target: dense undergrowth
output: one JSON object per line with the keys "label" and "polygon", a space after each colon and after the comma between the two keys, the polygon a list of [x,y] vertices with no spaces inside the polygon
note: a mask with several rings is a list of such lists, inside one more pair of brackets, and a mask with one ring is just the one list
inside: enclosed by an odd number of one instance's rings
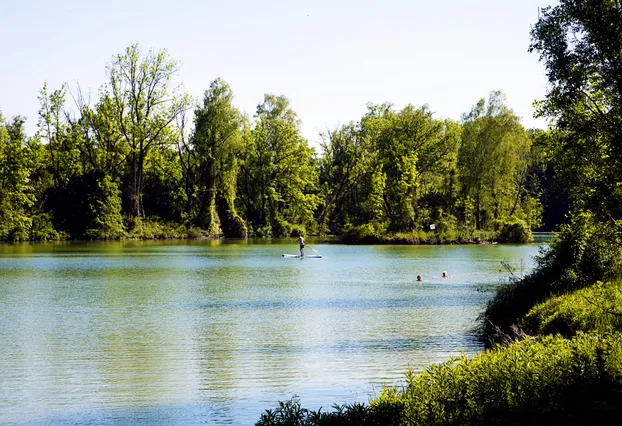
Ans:
{"label": "dense undergrowth", "polygon": [[470,244],[499,242],[504,243],[528,243],[533,241],[533,236],[530,227],[525,221],[515,218],[503,221],[497,221],[490,230],[477,230],[473,228],[463,227],[453,224],[441,223],[437,229],[428,231],[422,230],[406,232],[387,232],[381,228],[375,227],[371,224],[345,227],[340,238],[340,242],[354,244]]}

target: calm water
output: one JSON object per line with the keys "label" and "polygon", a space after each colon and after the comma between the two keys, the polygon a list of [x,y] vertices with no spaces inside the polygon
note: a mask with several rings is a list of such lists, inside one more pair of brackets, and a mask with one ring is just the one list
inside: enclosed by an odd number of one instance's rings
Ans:
{"label": "calm water", "polygon": [[[470,355],[482,349],[471,333],[477,315],[492,296],[490,284],[498,284],[506,275],[499,264],[503,260],[529,268],[540,245],[414,246],[372,246],[312,245],[324,259],[281,259],[281,253],[297,253],[296,242],[227,242],[95,243],[0,245],[0,423],[26,425],[87,425],[255,424],[263,410],[298,393],[305,408],[329,407],[334,403],[365,402],[385,384],[400,384],[408,368],[419,370],[463,351]],[[450,279],[440,278],[443,269],[449,273]],[[414,281],[417,274],[423,275],[424,283]]]}

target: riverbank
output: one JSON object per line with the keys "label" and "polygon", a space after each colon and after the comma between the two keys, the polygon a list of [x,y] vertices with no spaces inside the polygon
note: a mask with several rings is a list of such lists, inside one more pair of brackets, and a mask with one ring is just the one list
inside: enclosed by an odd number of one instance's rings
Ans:
{"label": "riverbank", "polygon": [[[507,346],[498,345],[470,359],[464,355],[441,364],[431,365],[421,375],[409,370],[404,387],[387,387],[367,404],[340,405],[338,411],[325,413],[303,409],[298,398],[280,404],[277,409],[266,412],[255,425],[260,426],[283,426],[291,424],[328,425],[338,421],[344,425],[410,424],[427,425],[506,424],[517,425],[564,424],[570,425],[593,424],[610,424],[610,419],[622,412],[622,323],[620,309],[622,305],[622,281],[605,283],[599,282],[589,287],[566,295],[555,297],[533,307],[525,317],[523,325],[529,333]],[[296,418],[299,423],[287,423],[292,418]]]}
{"label": "riverbank", "polygon": [[[533,233],[528,229],[522,229],[518,232],[477,230],[465,231],[415,231],[378,234],[365,227],[350,228],[345,234],[328,236],[316,235],[308,235],[308,237],[319,239],[322,243],[337,244],[370,245],[452,245],[514,243],[518,244],[547,241],[552,238],[553,233]],[[125,218],[123,231],[107,237],[100,234],[91,234],[75,236],[50,228],[45,232],[33,233],[30,239],[12,240],[0,240],[4,242],[21,241],[39,242],[52,241],[102,241],[173,240],[214,240],[226,238],[267,238],[252,235],[228,237],[211,234],[208,230],[185,223],[169,222],[154,218],[146,218],[138,220]],[[298,238],[296,234],[289,238]]]}

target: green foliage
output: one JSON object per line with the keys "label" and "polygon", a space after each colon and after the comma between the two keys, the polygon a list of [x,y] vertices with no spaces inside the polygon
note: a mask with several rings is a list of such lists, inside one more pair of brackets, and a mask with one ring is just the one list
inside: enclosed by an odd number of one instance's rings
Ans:
{"label": "green foliage", "polygon": [[514,218],[498,223],[497,226],[500,230],[497,239],[500,242],[507,243],[522,244],[532,242],[533,238],[530,227],[528,225],[525,221],[517,218]]}
{"label": "green foliage", "polygon": [[515,278],[508,284],[500,287],[496,295],[489,303],[481,319],[481,332],[488,341],[502,341],[506,335],[514,335],[514,328],[533,306],[552,296],[579,289],[612,276],[618,276],[621,263],[621,246],[618,232],[606,223],[595,221],[592,215],[586,213],[575,216],[569,225],[564,225],[548,249],[542,251],[536,259],[536,268],[529,274],[521,279]]}
{"label": "green foliage", "polygon": [[125,216],[126,229],[130,229],[126,238],[139,240],[160,239],[170,239],[207,238],[211,236],[201,229],[183,224],[177,224],[173,222],[164,222],[160,219],[156,217],[148,218],[136,218],[129,216]]}
{"label": "green foliage", "polygon": [[543,8],[541,18],[531,31],[532,41],[530,50],[538,53],[546,69],[550,87],[544,100],[538,103],[538,114],[552,120],[556,133],[549,147],[556,170],[578,211],[591,211],[598,220],[613,221],[622,219],[622,191],[619,183],[622,170],[622,146],[619,142],[622,130],[622,86],[619,78],[622,67],[622,11],[619,2],[608,0],[579,1],[575,0],[561,0],[556,6]]}
{"label": "green foliage", "polygon": [[279,406],[274,410],[267,410],[255,424],[257,426],[343,426],[349,425],[370,426],[397,425],[401,422],[402,408],[400,402],[378,402],[371,406],[366,406],[360,403],[356,403],[340,405],[333,405],[334,411],[330,412],[314,411],[303,408],[298,397],[294,396],[291,400],[279,402]]}
{"label": "green foliage", "polygon": [[[178,63],[170,57],[167,51],[149,52],[143,56],[137,43],[126,48],[125,53],[115,55],[107,68],[109,83],[103,95],[103,100],[110,98],[111,102],[99,111],[111,114],[103,122],[113,128],[127,154],[124,158],[129,169],[127,193],[132,216],[143,216],[143,183],[145,166],[153,147],[160,145],[170,145],[173,132],[171,125],[189,105],[189,97],[176,88],[169,87],[172,77],[178,72]],[[103,135],[111,133],[107,128]],[[98,139],[100,134],[96,132]]]}
{"label": "green foliage", "polygon": [[195,109],[195,129],[189,146],[183,138],[177,144],[186,184],[187,213],[191,222],[206,229],[211,236],[246,236],[246,228],[235,209],[236,186],[239,167],[236,151],[242,149],[242,115],[232,104],[234,94],[228,84],[220,79],[215,79],[205,93],[202,107]]}
{"label": "green foliage", "polygon": [[[390,103],[369,105],[365,114],[357,121],[325,134],[321,153],[316,153],[302,135],[300,121],[286,97],[266,94],[252,120],[235,109],[233,91],[223,79],[213,80],[190,120],[191,101],[180,86],[172,86],[180,65],[164,50],[143,52],[136,43],[113,57],[106,69],[108,78],[93,106],[79,87],[73,91],[65,84],[53,91],[45,84],[39,94],[38,134],[28,139],[23,131],[23,119],[7,124],[2,120],[4,156],[0,160],[11,164],[0,178],[0,239],[124,238],[126,230],[134,237],[188,234],[175,231],[181,222],[186,229],[198,228],[202,237],[290,236],[299,233],[344,235],[344,241],[356,242],[423,243],[480,242],[492,239],[494,221],[517,217],[536,227],[543,217],[537,168],[542,162],[543,143],[534,154],[530,139],[547,140],[522,129],[500,93],[494,92],[486,108],[482,100],[461,123],[436,117],[429,106],[407,106],[398,111]],[[171,229],[157,229],[163,222],[172,222]],[[427,232],[432,223],[437,224],[437,232]],[[157,226],[143,225],[146,217]],[[472,190],[475,181],[479,191]]]}
{"label": "green foliage", "polygon": [[566,294],[554,297],[532,308],[522,322],[525,329],[530,333],[547,334],[560,333],[566,337],[575,335],[579,332],[591,332],[605,334],[616,332],[622,332],[622,282],[618,281],[604,283],[599,280],[595,285]]}
{"label": "green foliage", "polygon": [[124,236],[124,228],[121,213],[121,204],[120,195],[117,185],[111,181],[110,177],[100,172],[92,172],[71,178],[62,188],[52,189],[48,194],[47,202],[49,209],[53,212],[55,228],[61,230],[74,238],[99,239],[118,239]]}
{"label": "green foliage", "polygon": [[151,216],[156,216],[168,221],[180,221],[182,217],[183,213],[184,194],[182,190],[182,174],[179,165],[179,161],[175,152],[167,147],[156,146],[152,151],[148,162],[145,166],[143,185],[144,194],[143,197],[143,206],[145,214]]}
{"label": "green foliage", "polygon": [[482,98],[463,119],[464,120],[460,149],[458,153],[458,167],[463,185],[462,190],[465,196],[471,196],[475,204],[475,213],[476,229],[487,228],[485,212],[492,213],[494,219],[498,220],[513,215],[523,192],[529,163],[527,159],[530,149],[530,138],[520,124],[519,119],[505,104],[505,96],[500,92],[492,92],[487,104]]}
{"label": "green foliage", "polygon": [[23,129],[24,120],[19,117],[15,118],[12,123],[6,124],[0,114],[0,240],[12,240],[17,241],[29,239],[32,220],[27,211],[34,203],[33,189],[29,177],[29,160],[23,148],[25,141],[25,135]]}
{"label": "green foliage", "polygon": [[241,174],[238,184],[239,204],[250,226],[258,236],[288,236],[288,227],[284,224],[310,225],[314,220],[314,212],[320,202],[315,190],[317,174],[313,157],[314,153],[300,134],[300,126],[298,118],[285,97],[266,94],[263,102],[257,106],[257,122],[245,138],[246,142],[241,161]]}
{"label": "green foliage", "polygon": [[407,386],[403,391],[387,390],[377,399],[382,402],[393,401],[404,405],[403,424],[432,425],[497,424],[509,425],[598,423],[608,418],[612,410],[618,410],[622,385],[622,364],[620,354],[622,343],[620,336],[605,338],[592,335],[580,335],[569,341],[560,337],[546,337],[534,340],[526,339],[506,348],[499,347],[481,354],[470,360],[464,356],[439,365],[430,366],[422,375],[409,374]]}
{"label": "green foliage", "polygon": [[368,224],[354,226],[350,224],[346,224],[343,228],[343,233],[340,238],[341,242],[348,243],[375,244],[381,242],[384,235],[384,229],[379,229],[369,222]]}
{"label": "green foliage", "polygon": [[30,231],[29,239],[36,241],[51,241],[67,239],[70,237],[66,232],[60,232],[55,229],[53,224],[52,215],[49,213],[38,213],[40,214],[35,214],[31,217],[32,223]]}

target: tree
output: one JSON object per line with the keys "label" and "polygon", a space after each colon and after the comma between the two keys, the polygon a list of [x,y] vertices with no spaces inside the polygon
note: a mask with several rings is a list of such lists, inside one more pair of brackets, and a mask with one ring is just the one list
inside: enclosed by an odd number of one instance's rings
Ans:
{"label": "tree", "polygon": [[532,40],[530,51],[538,53],[545,66],[550,87],[546,98],[538,104],[538,115],[551,119],[558,133],[550,145],[555,168],[570,195],[574,211],[592,211],[597,220],[618,221],[622,219],[622,125],[622,7],[617,0],[561,0],[558,6],[543,9],[541,18],[531,32]]}
{"label": "tree", "polygon": [[327,228],[333,234],[341,234],[345,225],[352,224],[359,225],[365,223],[366,219],[361,209],[363,201],[369,192],[362,190],[365,184],[371,181],[373,157],[366,140],[363,138],[359,124],[351,123],[340,128],[323,135],[323,154],[318,162],[319,180],[323,202],[317,216],[320,227],[323,231]]}
{"label": "tree", "polygon": [[256,122],[248,137],[242,161],[241,179],[239,186],[242,206],[248,220],[256,232],[263,235],[284,236],[292,233],[299,226],[312,225],[314,221],[314,212],[319,202],[316,187],[317,177],[312,150],[300,133],[299,120],[285,97],[267,94],[257,108]]}
{"label": "tree", "polygon": [[237,153],[241,150],[242,126],[243,122],[240,112],[232,105],[233,93],[228,84],[222,79],[215,79],[204,95],[203,105],[195,110],[195,128],[191,141],[191,147],[184,143],[183,136],[178,144],[180,158],[186,181],[187,212],[195,225],[206,228],[210,235],[221,235],[224,229],[226,236],[246,236],[246,229],[243,221],[238,215],[235,207],[236,187],[238,168]]}
{"label": "tree", "polygon": [[178,71],[178,63],[169,57],[165,49],[156,53],[150,51],[143,57],[137,43],[128,47],[123,54],[116,55],[107,69],[109,80],[104,96],[110,98],[110,104],[105,105],[106,109],[119,132],[126,147],[127,153],[126,158],[129,169],[129,195],[132,215],[136,217],[144,215],[142,202],[143,190],[143,178],[146,161],[151,148],[158,144],[170,144],[173,131],[171,127],[177,117],[189,106],[189,97],[181,93],[179,87],[171,89],[169,85],[172,78]]}
{"label": "tree", "polygon": [[[372,144],[377,151],[382,170],[386,177],[386,190],[383,196],[385,213],[390,220],[393,231],[409,231],[422,226],[428,220],[429,212],[422,202],[422,197],[439,190],[443,183],[442,176],[449,173],[454,164],[460,132],[459,126],[451,121],[434,119],[433,113],[427,105],[418,108],[408,105],[396,113],[389,104],[378,106],[370,106],[368,113],[362,122],[363,128],[375,140]],[[437,210],[441,205],[434,205]]]}
{"label": "tree", "polygon": [[24,119],[18,116],[14,118],[12,122],[6,123],[0,113],[0,240],[28,240],[32,222],[28,210],[34,202],[33,190],[29,178],[29,161],[24,149],[25,142]]}
{"label": "tree", "polygon": [[501,92],[492,92],[487,103],[483,98],[473,107],[471,111],[463,116],[463,128],[460,148],[458,155],[458,164],[464,197],[472,197],[475,205],[476,229],[482,229],[485,221],[484,212],[488,215],[491,209],[494,219],[500,219],[515,211],[516,195],[520,193],[524,181],[521,177],[526,166],[526,156],[529,151],[530,141],[518,118],[505,104],[505,98]]}
{"label": "tree", "polygon": [[71,124],[67,113],[63,110],[66,100],[66,84],[49,94],[46,83],[40,92],[39,99],[41,107],[39,111],[39,120],[38,124],[40,137],[46,142],[46,146],[49,153],[49,163],[48,168],[53,178],[54,185],[58,187],[64,185],[74,176],[81,173],[84,168],[84,162],[80,150],[82,143],[82,137],[80,126],[76,123]]}

